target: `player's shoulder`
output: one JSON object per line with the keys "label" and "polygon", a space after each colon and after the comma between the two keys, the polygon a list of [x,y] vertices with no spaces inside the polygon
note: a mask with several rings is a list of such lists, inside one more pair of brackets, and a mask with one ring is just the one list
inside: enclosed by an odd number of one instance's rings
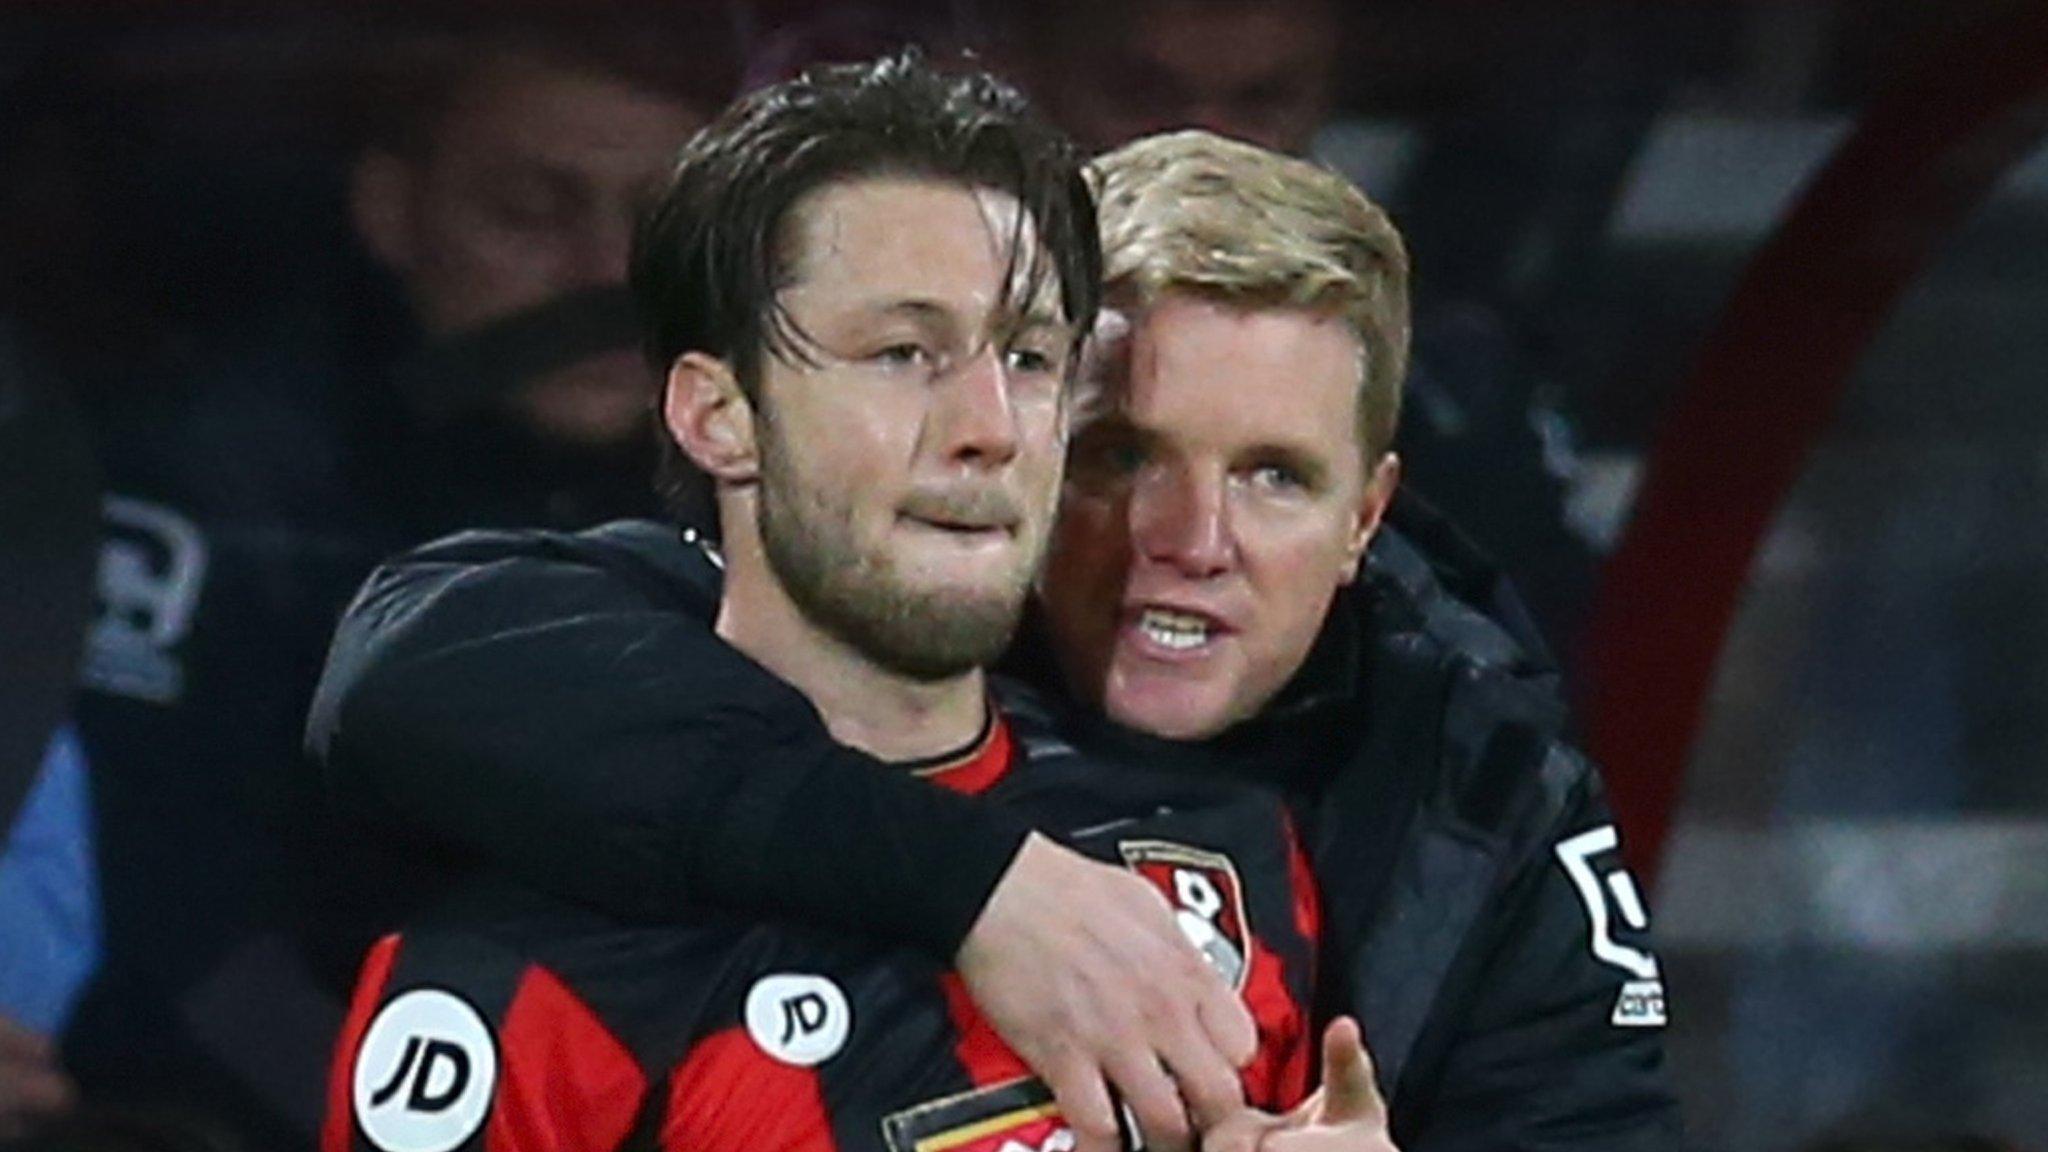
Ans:
{"label": "player's shoulder", "polygon": [[658,521],[631,518],[577,531],[538,529],[484,529],[463,531],[422,544],[382,563],[370,586],[444,580],[452,573],[499,588],[598,583],[630,592],[663,607],[684,607],[699,615],[715,610],[723,582],[722,560],[714,544],[693,530]]}

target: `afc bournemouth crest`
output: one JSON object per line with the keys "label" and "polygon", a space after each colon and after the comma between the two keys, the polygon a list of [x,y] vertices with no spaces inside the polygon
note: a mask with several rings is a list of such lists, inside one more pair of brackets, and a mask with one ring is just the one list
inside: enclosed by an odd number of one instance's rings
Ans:
{"label": "afc bournemouth crest", "polygon": [[1234,991],[1242,991],[1248,974],[1251,940],[1240,878],[1229,857],[1164,840],[1123,841],[1118,846],[1126,865],[1160,888],[1173,908],[1180,927]]}

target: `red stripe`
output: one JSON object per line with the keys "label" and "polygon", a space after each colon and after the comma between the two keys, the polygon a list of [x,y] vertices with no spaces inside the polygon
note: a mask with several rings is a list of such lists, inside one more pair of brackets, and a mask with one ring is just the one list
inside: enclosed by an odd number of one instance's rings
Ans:
{"label": "red stripe", "polygon": [[992,787],[1006,775],[1011,765],[1013,744],[1006,720],[997,712],[991,725],[988,738],[963,762],[927,773],[924,778],[943,788],[970,795],[981,793]]}
{"label": "red stripe", "polygon": [[674,1074],[666,1117],[659,1133],[659,1146],[668,1152],[838,1152],[817,1071],[776,1062],[753,1043],[743,1027],[714,1034],[696,1044]]}
{"label": "red stripe", "polygon": [[2034,149],[2048,120],[2038,113],[2048,82],[2048,5],[2027,5],[1927,59],[1916,75],[1882,95],[1749,266],[1681,391],[1665,411],[1629,526],[1604,571],[1587,637],[1588,747],[1605,768],[1626,854],[1638,872],[1653,876],[1716,667],[1758,545],[1815,444],[1824,433],[1853,371],[1900,296],[2004,174]]}
{"label": "red stripe", "polygon": [[1294,996],[1287,983],[1284,961],[1254,937],[1250,942],[1249,968],[1242,996],[1253,1017],[1258,1035],[1258,1047],[1253,1060],[1241,1073],[1248,1104],[1275,1112],[1293,1107],[1306,1095],[1310,1066],[1309,1028],[1306,1009]]}
{"label": "red stripe", "polygon": [[[1318,952],[1322,932],[1319,887],[1291,816],[1284,818],[1284,830],[1289,852],[1289,880],[1294,903],[1295,928],[1309,947],[1309,953],[1313,958]],[[1315,974],[1312,970],[1309,984],[1313,985]]]}
{"label": "red stripe", "polygon": [[545,1150],[552,1152],[612,1152],[627,1138],[642,1105],[648,1086],[636,1059],[588,1007],[552,973],[534,965],[523,974],[499,1032],[501,1069],[484,1147],[490,1152]]}
{"label": "red stripe", "polygon": [[380,1004],[394,965],[400,942],[399,936],[391,935],[380,940],[368,951],[362,966],[348,1013],[336,1046],[328,1081],[327,1108],[320,1139],[321,1152],[350,1152],[353,1142],[352,1075],[356,1054]]}
{"label": "red stripe", "polygon": [[[1243,1075],[1248,1102],[1267,1110],[1289,1110],[1307,1096],[1318,1052],[1306,1002],[1297,997],[1289,981],[1284,961],[1256,937],[1251,939],[1250,967],[1243,995],[1258,1028],[1260,1044],[1256,1056]],[[1310,970],[1300,982],[1304,993],[1313,986],[1313,967],[1320,934],[1319,891],[1290,819],[1285,829],[1289,855],[1289,874],[1295,929],[1305,943]]]}

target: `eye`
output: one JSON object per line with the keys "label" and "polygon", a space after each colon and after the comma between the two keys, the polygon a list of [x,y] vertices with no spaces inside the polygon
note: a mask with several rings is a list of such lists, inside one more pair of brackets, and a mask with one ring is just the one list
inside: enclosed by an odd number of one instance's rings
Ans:
{"label": "eye", "polygon": [[1308,488],[1308,479],[1295,468],[1282,464],[1270,463],[1253,467],[1247,475],[1252,486],[1263,491],[1280,492],[1298,492]]}
{"label": "eye", "polygon": [[1007,366],[1014,372],[1033,374],[1052,374],[1057,372],[1059,367],[1054,357],[1045,352],[1030,348],[1013,348],[1006,353]]}
{"label": "eye", "polygon": [[891,367],[929,367],[933,361],[931,354],[923,345],[907,341],[888,345],[875,351],[870,358],[878,363]]}

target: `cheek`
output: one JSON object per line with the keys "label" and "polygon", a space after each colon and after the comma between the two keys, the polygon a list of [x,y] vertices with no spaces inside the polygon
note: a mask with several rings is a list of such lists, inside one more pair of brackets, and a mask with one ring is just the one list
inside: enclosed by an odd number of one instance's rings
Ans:
{"label": "cheek", "polygon": [[448,225],[424,249],[419,276],[432,293],[448,303],[441,310],[450,314],[448,319],[472,322],[492,319],[546,302],[561,292],[555,273],[557,263],[549,244],[532,242],[473,219]]}
{"label": "cheek", "polygon": [[1318,630],[1338,587],[1345,563],[1346,539],[1327,525],[1318,524],[1315,531],[1301,530],[1277,535],[1264,546],[1251,550],[1246,565],[1267,617],[1274,625],[1274,645],[1285,650],[1299,644],[1305,649]]}
{"label": "cheek", "polygon": [[1097,497],[1067,495],[1058,505],[1052,543],[1053,554],[1061,565],[1071,571],[1115,572],[1123,566],[1128,550],[1120,504]]}

